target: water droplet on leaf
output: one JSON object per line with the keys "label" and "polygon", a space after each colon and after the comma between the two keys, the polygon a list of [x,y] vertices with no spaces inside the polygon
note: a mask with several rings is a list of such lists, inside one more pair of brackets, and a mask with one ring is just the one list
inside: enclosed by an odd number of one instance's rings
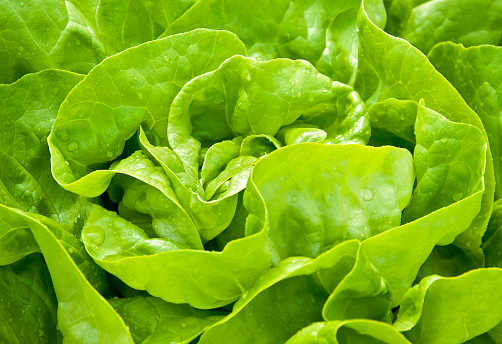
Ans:
{"label": "water droplet on leaf", "polygon": [[56,134],[59,139],[64,142],[68,141],[70,138],[70,134],[68,134],[68,130],[65,129],[65,130],[58,131],[57,134]]}
{"label": "water droplet on leaf", "polygon": [[462,199],[464,197],[464,193],[460,191],[458,191],[454,193],[452,197],[454,201],[458,201]]}
{"label": "water droplet on leaf", "polygon": [[99,245],[103,243],[105,238],[105,233],[103,229],[99,227],[92,227],[86,235],[89,240],[96,245]]}
{"label": "water droplet on leaf", "polygon": [[67,151],[70,152],[76,151],[78,149],[78,145],[76,141],[72,141],[67,144]]}
{"label": "water droplet on leaf", "polygon": [[363,188],[360,190],[360,194],[364,201],[369,201],[373,200],[374,196],[374,194],[372,190],[368,188]]}

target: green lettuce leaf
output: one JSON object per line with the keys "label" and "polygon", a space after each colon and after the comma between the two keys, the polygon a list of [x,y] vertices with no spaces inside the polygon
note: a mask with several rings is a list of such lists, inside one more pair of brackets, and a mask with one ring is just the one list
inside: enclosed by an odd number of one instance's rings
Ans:
{"label": "green lettuce leaf", "polygon": [[[492,329],[502,321],[502,295],[499,287],[502,277],[502,269],[491,268],[473,270],[461,276],[453,278],[444,278],[434,275],[426,278],[407,292],[403,299],[398,317],[394,327],[403,333],[412,343],[462,343]],[[448,326],[444,326],[447,322]]]}
{"label": "green lettuce leaf", "polygon": [[[161,140],[167,138],[167,113],[172,101],[183,85],[195,76],[213,70],[228,57],[237,54],[246,54],[241,42],[232,33],[219,31],[203,30],[195,30],[189,33],[182,34],[146,43],[108,58],[90,72],[78,86],[72,90],[60,108],[49,139],[51,154],[52,173],[57,181],[68,190],[89,197],[95,197],[105,191],[114,173],[95,169],[106,168],[107,162],[114,160],[122,153],[126,140],[132,137],[143,121]],[[215,47],[226,47],[223,49],[215,49]]]}
{"label": "green lettuce leaf", "polygon": [[484,46],[464,48],[461,44],[441,43],[434,47],[427,56],[436,69],[444,75],[460,93],[467,103],[479,116],[486,130],[491,152],[494,157],[493,162],[495,173],[496,184],[495,199],[502,197],[502,167],[500,159],[502,141],[500,139],[501,118],[499,109],[502,104],[502,89],[498,81],[502,75],[502,71],[499,67],[502,56],[502,51],[500,47]]}
{"label": "green lettuce leaf", "polygon": [[9,214],[22,218],[31,230],[43,255],[52,278],[55,292],[58,300],[58,311],[57,315],[58,327],[64,337],[64,341],[73,342],[99,343],[112,338],[124,343],[133,343],[131,336],[121,318],[101,295],[98,290],[103,291],[105,281],[102,271],[92,261],[86,253],[81,242],[57,223],[49,218],[0,205],[0,215]]}
{"label": "green lettuce leaf", "polygon": [[147,343],[151,344],[158,343],[171,343],[188,344],[206,330],[205,329],[221,319],[225,313],[220,311],[208,311],[198,310],[186,305],[178,305],[168,303],[158,298],[137,296],[135,297],[110,299],[109,302],[121,316],[131,331],[132,336],[136,343]]}
{"label": "green lettuce leaf", "polygon": [[133,46],[156,39],[168,25],[192,6],[197,0],[163,0],[159,1],[137,0],[122,2],[114,0],[86,1],[78,0],[45,2],[41,0],[17,1],[6,0],[0,4],[2,19],[0,26],[0,83],[12,83],[25,74],[52,68],[58,68],[79,73],[87,73],[97,64],[106,57]]}
{"label": "green lettuce leaf", "polygon": [[176,303],[187,303],[194,307],[205,309],[220,307],[235,301],[246,290],[252,286],[259,274],[270,266],[270,258],[267,247],[267,239],[265,231],[256,235],[233,241],[220,252],[197,250],[192,250],[174,243],[169,239],[149,238],[142,229],[133,225],[115,213],[108,211],[97,205],[91,205],[82,234],[86,249],[97,264],[120,279],[133,288],[140,290],[147,290],[151,295],[159,297],[166,301]]}
{"label": "green lettuce leaf", "polygon": [[[290,256],[304,256],[314,258],[327,248],[340,242],[351,239],[363,240],[400,225],[402,209],[408,204],[411,194],[414,177],[411,154],[407,150],[391,147],[374,148],[357,145],[327,145],[310,143],[285,147],[272,153],[255,165],[251,179],[253,188],[248,187],[245,196],[245,204],[252,217],[258,218],[262,226],[269,226],[268,232],[272,258],[274,264]],[[261,218],[260,213],[253,210],[259,207],[251,202],[264,202],[267,219]],[[262,228],[249,226],[246,230],[249,234]],[[323,189],[318,188],[321,182]]]}
{"label": "green lettuce leaf", "polygon": [[[370,21],[363,9],[358,20],[360,46],[358,72],[355,87],[368,106],[389,98],[395,98],[399,100],[411,100],[417,102],[423,101],[426,107],[437,112],[453,122],[470,124],[481,130],[486,143],[488,143],[487,135],[483,128],[482,122],[476,114],[465,102],[460,95],[446,79],[438,73],[423,54],[406,41],[389,35],[380,29]],[[462,243],[472,242],[468,250],[479,257],[483,256],[480,248],[481,238],[486,229],[493,202],[494,186],[494,176],[492,156],[488,148],[486,155],[486,166],[483,181],[485,189],[480,212],[467,231],[461,234],[459,240]],[[467,250],[466,245],[460,245]]]}
{"label": "green lettuce leaf", "polygon": [[76,227],[75,220],[80,211],[78,203],[82,201],[79,197],[65,190],[57,184],[51,173],[50,166],[50,154],[47,143],[47,139],[61,104],[73,87],[83,79],[82,75],[56,70],[47,70],[34,74],[26,75],[15,83],[6,85],[0,85],[0,125],[4,128],[0,132],[0,159],[2,167],[0,174],[0,203],[15,207],[27,211],[47,216],[59,222],[68,228]]}
{"label": "green lettuce leaf", "polygon": [[[407,222],[412,221],[440,208],[445,207],[484,188],[483,177],[486,161],[486,152],[487,146],[482,133],[478,128],[468,124],[451,122],[436,112],[420,105],[417,110],[415,129],[416,143],[414,151],[414,159],[417,176],[417,185],[413,192],[410,203],[403,213],[403,220]],[[478,235],[475,245],[480,246],[480,239]],[[466,242],[465,245],[469,246],[472,244]]]}
{"label": "green lettuce leaf", "polygon": [[406,344],[410,343],[397,331],[391,326],[385,323],[366,320],[350,320],[348,321],[339,321],[315,323],[301,330],[287,341],[286,344],[315,344],[319,343],[342,344],[356,343],[365,344]]}
{"label": "green lettuce leaf", "polygon": [[395,36],[402,37],[426,54],[436,43],[444,41],[451,41],[469,46],[488,44],[499,45],[502,38],[502,2],[498,0],[480,0],[476,1],[464,0],[384,0],[388,14],[388,21],[385,30]]}
{"label": "green lettuce leaf", "polygon": [[[327,132],[327,138],[330,143],[366,143],[369,136],[369,124],[365,115],[365,110],[358,95],[349,86],[335,82],[319,73],[308,62],[279,59],[262,62],[240,56],[234,56],[223,63],[218,69],[195,78],[186,84],[174,100],[170,110],[168,130],[169,144],[183,162],[186,171],[196,180],[198,173],[198,158],[202,142],[216,142],[235,136],[246,136],[252,134],[276,135],[281,127],[291,124],[301,116],[308,122],[317,122],[324,121],[322,128]],[[324,111],[319,115],[321,107]]]}
{"label": "green lettuce leaf", "polygon": [[234,305],[232,313],[207,330],[201,337],[200,344],[228,342],[251,343],[275,343],[284,342],[297,331],[313,322],[322,321],[321,314],[322,305],[327,295],[326,290],[316,282],[315,274],[322,270],[336,271],[334,269],[340,260],[359,246],[357,240],[352,240],[341,243],[315,258],[300,257],[288,258],[275,267],[266,271],[251,289],[246,292]]}
{"label": "green lettuce leaf", "polygon": [[0,340],[6,343],[61,343],[61,333],[57,329],[57,321],[56,317],[57,303],[56,297],[49,272],[40,255],[30,255],[10,265],[0,267]]}
{"label": "green lettuce leaf", "polygon": [[[307,60],[313,64],[319,71],[335,80],[349,84],[353,79],[357,65],[358,40],[356,26],[357,13],[361,5],[361,0],[326,0],[316,1],[282,0],[271,2],[263,0],[247,3],[236,0],[199,0],[191,9],[170,25],[161,37],[202,27],[212,29],[219,29],[232,31],[244,42],[249,52],[249,56],[264,60],[282,57]],[[381,27],[385,26],[386,12],[381,0],[366,1],[367,11],[375,23]]]}

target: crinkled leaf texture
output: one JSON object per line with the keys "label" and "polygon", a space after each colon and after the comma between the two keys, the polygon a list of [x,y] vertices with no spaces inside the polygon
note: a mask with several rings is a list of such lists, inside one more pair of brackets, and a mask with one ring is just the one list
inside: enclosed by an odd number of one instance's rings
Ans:
{"label": "crinkled leaf texture", "polygon": [[235,35],[229,32],[200,29],[185,33],[146,43],[126,50],[105,60],[90,72],[70,93],[60,108],[49,139],[52,172],[57,182],[68,190],[89,197],[98,196],[106,190],[114,173],[106,170],[95,170],[101,168],[106,168],[107,163],[114,160],[122,153],[126,140],[132,137],[143,121],[162,140],[167,139],[167,113],[172,101],[183,85],[194,77],[216,68],[228,57],[237,54],[245,54],[245,48]]}
{"label": "crinkled leaf texture", "polygon": [[[358,22],[360,47],[358,71],[355,87],[368,106],[390,98],[402,100],[422,101],[424,106],[440,114],[450,121],[472,125],[480,130],[487,145],[488,139],[481,120],[462,98],[458,92],[442,75],[438,73],[423,54],[406,41],[389,35],[372,23],[365,12],[360,10]],[[469,229],[460,234],[455,244],[471,255],[476,257],[478,266],[482,266],[484,257],[480,248],[482,237],[486,229],[493,202],[493,195],[495,186],[493,164],[491,152],[488,146],[486,154],[486,165],[482,183],[484,187],[484,193],[480,212]]]}
{"label": "crinkled leaf texture", "polygon": [[[500,148],[502,142],[500,138],[501,119],[499,110],[502,105],[502,89],[499,81],[502,76],[502,70],[500,66],[502,58],[502,48],[493,46],[479,46],[466,48],[462,45],[447,42],[438,44],[429,52],[428,57],[434,67],[446,77],[459,92],[468,104],[479,116],[482,121],[487,133],[491,151],[494,157],[499,157],[502,152]],[[495,199],[499,199],[502,195],[502,167],[500,159],[493,159],[496,182],[496,190]]]}
{"label": "crinkled leaf texture", "polygon": [[[200,0],[189,10],[169,26],[161,37],[201,27],[233,31],[244,42],[249,52],[249,56],[264,60],[282,57],[307,60],[313,64],[319,71],[335,80],[349,84],[353,81],[357,63],[358,38],[356,30],[357,13],[361,6],[361,0],[330,0],[312,1],[290,0],[244,2],[237,0]],[[381,27],[385,27],[386,13],[382,0],[371,0],[366,2],[367,11],[374,22]]]}
{"label": "crinkled leaf texture", "polygon": [[0,67],[0,84],[13,82],[25,74],[39,71],[50,68],[58,68],[79,73],[87,73],[97,64],[106,57],[138,44],[156,39],[167,27],[172,22],[192,6],[197,0],[162,0],[158,1],[136,0],[125,2],[110,0],[93,0],[85,1],[77,0],[63,1],[59,0],[48,2],[40,0],[23,1],[7,0],[0,3],[0,12],[3,18],[0,24],[0,54],[2,63]]}

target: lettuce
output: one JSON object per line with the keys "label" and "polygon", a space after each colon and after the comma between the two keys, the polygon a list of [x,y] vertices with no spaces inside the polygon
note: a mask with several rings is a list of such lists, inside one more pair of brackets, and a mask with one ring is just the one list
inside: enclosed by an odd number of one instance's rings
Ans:
{"label": "lettuce", "polygon": [[4,1],[0,6],[0,143],[0,343],[403,343],[501,343],[502,334],[502,227],[500,121],[501,4],[497,1],[408,0],[288,1],[189,0],[163,1],[29,1]]}

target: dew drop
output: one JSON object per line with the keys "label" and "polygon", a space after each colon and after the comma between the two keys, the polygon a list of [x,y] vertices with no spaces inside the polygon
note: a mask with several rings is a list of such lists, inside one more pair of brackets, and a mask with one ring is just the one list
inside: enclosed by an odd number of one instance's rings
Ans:
{"label": "dew drop", "polygon": [[38,329],[38,336],[41,337],[45,334],[43,329]]}
{"label": "dew drop", "polygon": [[89,240],[96,245],[99,245],[103,243],[105,238],[105,233],[103,229],[99,227],[93,227],[89,230],[93,232],[88,232],[86,235]]}
{"label": "dew drop", "polygon": [[140,100],[143,99],[143,94],[141,93],[139,93],[138,96]]}
{"label": "dew drop", "polygon": [[40,312],[42,311],[41,307],[36,307],[36,309],[39,313]]}
{"label": "dew drop", "polygon": [[54,88],[52,91],[53,94],[56,95],[59,93],[59,89],[58,88]]}
{"label": "dew drop", "polygon": [[164,56],[164,58],[163,58],[166,63],[169,63],[170,62],[170,58],[168,56]]}
{"label": "dew drop", "polygon": [[20,52],[24,51],[24,47],[20,46],[19,49],[19,51],[22,51]]}
{"label": "dew drop", "polygon": [[106,155],[108,158],[112,158],[113,156],[113,152],[109,151],[106,153]]}
{"label": "dew drop", "polygon": [[279,71],[277,74],[278,76],[282,76],[282,72]]}
{"label": "dew drop", "polygon": [[298,196],[294,195],[293,197],[292,195],[291,201],[294,203],[298,202],[299,199]]}
{"label": "dew drop", "polygon": [[77,38],[75,41],[75,45],[79,46],[81,44],[79,40]]}
{"label": "dew drop", "polygon": [[308,99],[309,102],[313,102],[314,100],[314,94],[310,93],[312,94],[309,94]]}
{"label": "dew drop", "polygon": [[67,147],[67,151],[70,152],[76,151],[78,149],[78,145],[76,141],[72,141],[68,143],[66,149]]}
{"label": "dew drop", "polygon": [[458,201],[462,199],[464,197],[464,193],[460,191],[458,191],[454,193],[452,197],[454,201]]}
{"label": "dew drop", "polygon": [[448,139],[446,138],[441,138],[440,141],[442,144],[446,144],[448,141]]}
{"label": "dew drop", "polygon": [[131,236],[132,235],[132,231],[128,231],[128,235]]}
{"label": "dew drop", "polygon": [[72,254],[74,253],[74,250],[71,248],[69,248],[68,251],[71,255]]}
{"label": "dew drop", "polygon": [[187,324],[185,323],[181,323],[181,327],[184,328],[188,327],[187,326]]}
{"label": "dew drop", "polygon": [[25,3],[23,2],[21,2],[20,5],[22,7],[24,7]]}
{"label": "dew drop", "polygon": [[327,93],[329,91],[326,89],[322,89],[323,94],[324,93]]}
{"label": "dew drop", "polygon": [[251,80],[251,74],[248,74],[246,78],[248,82],[249,81]]}
{"label": "dew drop", "polygon": [[372,190],[368,188],[363,188],[360,190],[360,194],[364,201],[369,201],[373,200],[374,196],[374,194]]}

